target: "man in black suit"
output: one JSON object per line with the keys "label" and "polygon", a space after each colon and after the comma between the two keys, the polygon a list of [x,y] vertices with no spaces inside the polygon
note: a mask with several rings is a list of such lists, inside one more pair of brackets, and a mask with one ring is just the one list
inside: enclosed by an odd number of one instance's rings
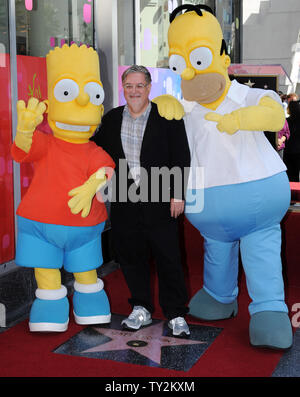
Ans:
{"label": "man in black suit", "polygon": [[187,178],[186,171],[190,165],[190,154],[183,120],[169,120],[159,115],[157,105],[149,100],[151,85],[151,75],[145,67],[133,65],[122,74],[123,93],[128,104],[112,109],[103,117],[101,126],[92,139],[112,157],[116,164],[114,189],[110,215],[115,252],[131,294],[129,301],[133,308],[132,313],[122,323],[126,328],[137,329],[151,323],[151,314],[153,310],[151,295],[149,255],[151,250],[156,262],[159,284],[159,301],[165,316],[169,320],[168,324],[174,335],[189,334],[189,329],[184,317],[188,310],[186,306],[187,297],[178,239],[178,217],[184,210],[184,196]]}

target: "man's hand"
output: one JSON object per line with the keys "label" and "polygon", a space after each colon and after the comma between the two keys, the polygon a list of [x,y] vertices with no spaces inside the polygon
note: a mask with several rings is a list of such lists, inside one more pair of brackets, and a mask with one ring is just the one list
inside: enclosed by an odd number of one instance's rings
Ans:
{"label": "man's hand", "polygon": [[43,114],[46,110],[46,106],[43,102],[39,102],[38,99],[31,97],[28,102],[27,109],[24,100],[17,101],[17,130],[15,140],[15,145],[27,153],[28,153],[31,147],[33,133],[38,125],[43,121]]}
{"label": "man's hand", "polygon": [[170,202],[170,206],[171,216],[175,218],[176,218],[184,212],[184,208],[185,202],[184,200],[174,199],[172,198]]}
{"label": "man's hand", "polygon": [[175,120],[180,120],[183,118],[184,114],[184,109],[181,103],[174,97],[166,94],[167,95],[162,95],[152,99],[152,102],[156,103],[158,107],[158,111],[161,117],[163,117],[167,119],[168,120],[177,119]]}
{"label": "man's hand", "polygon": [[101,168],[88,179],[84,184],[69,191],[69,196],[74,196],[68,201],[68,205],[73,214],[78,214],[81,210],[82,212],[80,216],[84,218],[88,216],[91,208],[92,201],[97,191],[106,184],[105,168]]}
{"label": "man's hand", "polygon": [[280,150],[282,145],[286,140],[286,136],[283,135],[282,137],[278,139],[277,145],[277,149]]}

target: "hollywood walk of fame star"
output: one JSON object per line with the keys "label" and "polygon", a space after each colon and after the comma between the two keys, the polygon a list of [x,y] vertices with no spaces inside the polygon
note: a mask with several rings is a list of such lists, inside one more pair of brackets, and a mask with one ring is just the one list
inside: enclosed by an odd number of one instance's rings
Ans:
{"label": "hollywood walk of fame star", "polygon": [[251,87],[256,84],[255,83],[251,82],[250,78],[247,83],[243,83],[246,85],[250,87]]}
{"label": "hollywood walk of fame star", "polygon": [[103,328],[93,328],[98,332],[111,338],[111,341],[101,344],[83,351],[82,353],[100,352],[129,349],[133,350],[155,362],[160,365],[161,359],[161,348],[165,346],[178,346],[185,345],[202,344],[206,342],[192,340],[180,338],[176,338],[162,335],[163,329],[163,322],[158,323],[158,324],[143,328],[135,332]]}

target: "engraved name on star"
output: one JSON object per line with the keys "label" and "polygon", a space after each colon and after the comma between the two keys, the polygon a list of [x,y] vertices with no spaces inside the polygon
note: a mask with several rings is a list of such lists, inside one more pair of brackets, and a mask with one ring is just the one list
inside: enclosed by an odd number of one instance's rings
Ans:
{"label": "engraved name on star", "polygon": [[162,335],[163,327],[163,322],[158,323],[158,324],[146,327],[134,332],[130,331],[118,330],[103,328],[92,328],[101,334],[110,337],[111,341],[101,344],[83,351],[82,353],[113,351],[129,349],[135,351],[160,365],[161,359],[161,348],[165,346],[177,346],[202,344],[207,342],[204,342],[180,338],[171,337]]}

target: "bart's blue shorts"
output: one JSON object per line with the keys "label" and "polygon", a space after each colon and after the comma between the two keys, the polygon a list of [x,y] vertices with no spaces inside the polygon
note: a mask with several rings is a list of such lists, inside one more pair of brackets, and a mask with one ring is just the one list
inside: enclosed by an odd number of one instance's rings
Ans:
{"label": "bart's blue shorts", "polygon": [[38,268],[48,268],[54,269],[64,267],[67,272],[81,272],[96,269],[101,265],[103,261],[102,257],[101,234],[104,228],[105,222],[95,226],[83,227],[48,224],[31,220],[23,217],[17,216],[18,231],[16,257],[16,264],[20,266]]}

